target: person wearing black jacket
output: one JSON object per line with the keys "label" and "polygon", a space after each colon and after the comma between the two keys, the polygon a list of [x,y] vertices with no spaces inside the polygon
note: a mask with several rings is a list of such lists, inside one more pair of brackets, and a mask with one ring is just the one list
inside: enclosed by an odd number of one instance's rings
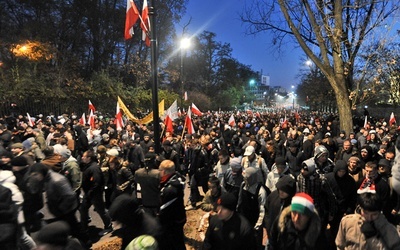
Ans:
{"label": "person wearing black jacket", "polygon": [[182,250],[186,249],[184,241],[184,233],[183,228],[186,221],[186,213],[184,205],[184,196],[185,178],[175,170],[174,162],[170,160],[163,160],[159,166],[160,174],[160,192],[161,204],[158,216],[161,226],[161,239],[159,243],[160,250],[169,249]]}
{"label": "person wearing black jacket", "polygon": [[97,158],[95,152],[91,150],[85,151],[82,156],[82,175],[83,173],[82,182],[82,188],[84,192],[84,195],[80,209],[82,229],[87,232],[88,228],[89,214],[89,209],[92,204],[96,211],[100,216],[104,224],[105,229],[100,232],[99,235],[105,235],[113,230],[110,217],[105,209],[105,203],[103,197],[104,183],[104,179],[100,168],[97,162]]}
{"label": "person wearing black jacket", "polygon": [[350,214],[354,213],[356,207],[357,197],[357,188],[355,180],[348,174],[348,170],[346,162],[342,160],[338,160],[335,165],[333,172],[329,173],[325,175],[327,182],[336,199],[337,207],[336,214],[333,215],[333,219],[329,222],[331,235],[335,237],[338,231],[340,222],[342,218],[345,214]]}

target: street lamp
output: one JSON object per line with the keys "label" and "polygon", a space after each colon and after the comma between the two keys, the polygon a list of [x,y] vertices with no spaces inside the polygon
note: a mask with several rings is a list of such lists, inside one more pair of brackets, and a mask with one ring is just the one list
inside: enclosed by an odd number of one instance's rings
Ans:
{"label": "street lamp", "polygon": [[185,37],[181,39],[180,44],[180,52],[181,58],[180,71],[181,89],[181,107],[183,107],[184,86],[184,71],[183,73],[184,67],[184,59],[186,50],[190,47],[191,43],[190,39]]}

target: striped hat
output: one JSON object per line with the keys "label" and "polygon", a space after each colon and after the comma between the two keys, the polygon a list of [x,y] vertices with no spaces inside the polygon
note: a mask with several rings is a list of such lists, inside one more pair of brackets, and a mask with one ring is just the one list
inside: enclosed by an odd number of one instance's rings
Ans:
{"label": "striped hat", "polygon": [[314,211],[314,202],[311,196],[303,192],[302,193],[298,193],[292,198],[291,205],[291,211],[295,211],[309,216],[313,215]]}

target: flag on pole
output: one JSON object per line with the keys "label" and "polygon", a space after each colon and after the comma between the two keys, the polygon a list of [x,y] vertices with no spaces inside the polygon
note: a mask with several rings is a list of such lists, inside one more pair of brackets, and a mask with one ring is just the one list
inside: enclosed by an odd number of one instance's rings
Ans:
{"label": "flag on pole", "polygon": [[90,100],[89,101],[89,108],[88,109],[93,111],[94,113],[96,110],[94,106]]}
{"label": "flag on pole", "polygon": [[172,122],[179,117],[178,115],[177,100],[175,100],[171,106],[167,109],[166,114],[164,121],[165,127],[166,125],[166,131],[169,132],[173,132],[173,126]]}
{"label": "flag on pole", "polygon": [[184,101],[187,101],[188,99],[187,91],[185,91],[184,94]]}
{"label": "flag on pole", "polygon": [[95,127],[95,117],[93,113],[93,110],[90,110],[89,121],[90,129],[94,129]]}
{"label": "flag on pole", "polygon": [[134,31],[133,27],[137,21],[139,17],[139,12],[133,0],[127,0],[126,18],[125,23],[125,35],[124,33],[125,41],[133,37]]}
{"label": "flag on pole", "polygon": [[391,126],[396,123],[396,120],[393,111],[390,116],[389,122],[389,126]]}
{"label": "flag on pole", "polygon": [[86,124],[86,117],[84,112],[79,120],[79,124],[83,125],[84,127]]}
{"label": "flag on pole", "polygon": [[232,113],[228,121],[229,126],[233,127],[237,125],[236,124],[233,114]]}
{"label": "flag on pole", "polygon": [[187,128],[187,133],[190,135],[195,133],[195,132],[191,118],[191,111],[190,107],[189,107],[187,115],[185,119],[185,125]]}
{"label": "flag on pole", "polygon": [[194,103],[192,103],[191,110],[192,113],[198,116],[202,116],[203,114],[196,106]]}
{"label": "flag on pole", "polygon": [[142,40],[145,41],[146,46],[150,47],[150,37],[149,39],[150,33],[150,27],[149,12],[147,0],[144,0],[143,5],[141,18],[142,20],[141,24],[142,34]]}
{"label": "flag on pole", "polygon": [[118,102],[117,100],[116,114],[114,123],[115,123],[117,131],[121,131],[123,129],[124,125],[122,117],[122,113]]}
{"label": "flag on pole", "polygon": [[28,120],[28,124],[31,128],[32,127],[36,124],[34,124],[34,120],[30,117],[29,113],[27,113]]}

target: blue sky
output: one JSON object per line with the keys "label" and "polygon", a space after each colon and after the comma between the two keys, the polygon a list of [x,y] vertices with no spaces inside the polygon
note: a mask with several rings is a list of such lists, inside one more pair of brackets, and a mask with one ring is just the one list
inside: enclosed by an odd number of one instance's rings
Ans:
{"label": "blue sky", "polygon": [[205,30],[216,33],[216,40],[223,43],[230,43],[233,50],[232,55],[240,62],[247,65],[251,65],[251,68],[256,71],[262,71],[264,75],[270,75],[270,85],[275,86],[279,85],[289,89],[291,85],[296,85],[300,81],[295,77],[299,72],[303,52],[297,49],[292,46],[288,46],[283,54],[277,55],[269,47],[271,43],[271,39],[267,33],[251,36],[245,35],[245,27],[239,19],[239,14],[245,6],[245,0],[189,0],[186,14],[175,28],[178,34],[182,33],[183,27],[191,17],[192,19],[187,31],[191,35],[199,34]]}

